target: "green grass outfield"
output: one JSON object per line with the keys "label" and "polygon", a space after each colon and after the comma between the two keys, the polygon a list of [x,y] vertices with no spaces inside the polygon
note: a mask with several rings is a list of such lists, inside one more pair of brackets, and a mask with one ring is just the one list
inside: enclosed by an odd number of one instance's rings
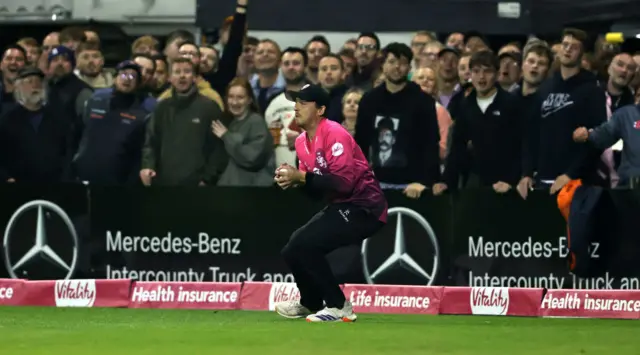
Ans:
{"label": "green grass outfield", "polygon": [[219,311],[150,310],[0,307],[0,355],[38,354],[57,355],[131,354],[144,355],[249,354],[253,355],[288,354],[396,354],[403,355],[464,354],[535,355],[606,354],[640,354],[640,322],[620,320],[519,318],[466,316],[360,315],[357,323],[310,324],[304,321],[283,319],[273,313],[241,311]]}

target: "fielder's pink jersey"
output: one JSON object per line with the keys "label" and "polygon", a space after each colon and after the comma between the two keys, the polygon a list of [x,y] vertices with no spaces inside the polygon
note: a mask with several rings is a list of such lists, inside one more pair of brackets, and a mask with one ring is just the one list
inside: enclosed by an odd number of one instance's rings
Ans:
{"label": "fielder's pink jersey", "polygon": [[374,175],[363,153],[353,138],[343,126],[336,122],[323,118],[318,125],[313,141],[309,140],[305,131],[296,139],[295,146],[300,170],[316,174],[312,179],[308,179],[309,188],[323,190],[330,203],[350,203],[366,210],[379,217],[380,221],[387,222],[387,203],[378,181]]}

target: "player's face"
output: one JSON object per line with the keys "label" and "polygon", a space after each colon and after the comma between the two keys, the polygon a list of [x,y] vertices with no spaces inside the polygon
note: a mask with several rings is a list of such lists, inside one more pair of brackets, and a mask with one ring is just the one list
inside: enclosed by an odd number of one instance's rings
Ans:
{"label": "player's face", "polygon": [[299,98],[296,102],[294,107],[295,111],[295,121],[300,127],[304,129],[310,125],[316,117],[320,115],[324,112],[324,108],[318,109],[316,106],[315,102],[302,101]]}

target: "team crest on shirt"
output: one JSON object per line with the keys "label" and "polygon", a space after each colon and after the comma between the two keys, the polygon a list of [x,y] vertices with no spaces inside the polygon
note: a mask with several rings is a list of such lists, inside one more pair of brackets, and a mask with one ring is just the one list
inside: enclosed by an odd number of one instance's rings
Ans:
{"label": "team crest on shirt", "polygon": [[337,157],[343,154],[344,150],[343,146],[341,143],[337,142],[335,143],[334,143],[331,149],[333,157]]}

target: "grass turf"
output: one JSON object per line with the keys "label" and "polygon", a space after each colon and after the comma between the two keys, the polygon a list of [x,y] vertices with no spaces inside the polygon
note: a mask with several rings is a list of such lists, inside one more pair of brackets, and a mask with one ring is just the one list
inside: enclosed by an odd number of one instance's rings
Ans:
{"label": "grass turf", "polygon": [[534,354],[558,355],[583,354],[640,354],[639,322],[635,321],[584,319],[553,319],[463,316],[360,315],[357,323],[310,324],[302,320],[290,320],[282,318],[273,313],[240,311],[215,312],[211,311],[54,308],[0,307],[0,354],[14,355],[61,354],[134,354],[138,355],[259,354],[376,354],[447,354],[456,355],[487,354],[521,355]]}

